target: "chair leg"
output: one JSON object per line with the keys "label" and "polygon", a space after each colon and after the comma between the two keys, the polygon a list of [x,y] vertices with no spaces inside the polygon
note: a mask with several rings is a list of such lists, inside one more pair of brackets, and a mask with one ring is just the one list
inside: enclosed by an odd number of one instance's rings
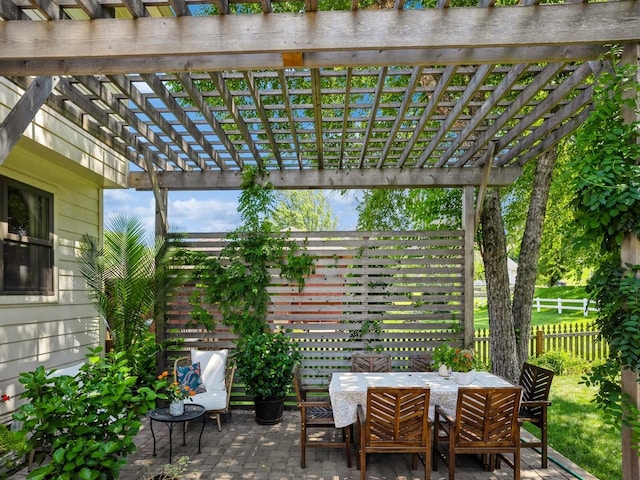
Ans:
{"label": "chair leg", "polygon": [[302,422],[301,429],[301,440],[300,445],[301,443],[301,468],[306,468],[306,425]]}
{"label": "chair leg", "polygon": [[216,422],[217,422],[218,431],[221,432],[221,420],[220,413],[215,413]]}
{"label": "chair leg", "polygon": [[541,425],[541,440],[542,444],[541,451],[541,467],[545,470],[548,466],[548,457],[547,459],[548,454],[547,433],[547,428],[546,421],[543,420],[543,422]]}
{"label": "chair leg", "polygon": [[449,440],[448,449],[449,447],[448,460],[449,480],[455,480],[455,451],[453,441],[453,437],[450,435]]}
{"label": "chair leg", "polygon": [[347,464],[350,469],[352,465],[351,452],[351,428],[349,427],[344,427],[342,433],[344,442],[345,442],[347,460]]}
{"label": "chair leg", "polygon": [[366,453],[362,447],[361,447],[360,451],[359,460],[360,476],[360,480],[366,480]]}

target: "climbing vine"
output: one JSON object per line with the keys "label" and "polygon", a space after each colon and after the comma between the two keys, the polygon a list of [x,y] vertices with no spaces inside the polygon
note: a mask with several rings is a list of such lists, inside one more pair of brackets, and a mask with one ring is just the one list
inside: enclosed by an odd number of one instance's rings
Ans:
{"label": "climbing vine", "polygon": [[218,307],[224,321],[239,338],[240,342],[266,330],[268,307],[270,298],[267,289],[271,281],[271,269],[278,271],[279,275],[297,284],[300,292],[304,286],[306,276],[314,272],[314,258],[303,251],[297,243],[289,239],[287,235],[275,232],[269,218],[274,202],[272,185],[258,183],[256,179],[266,174],[258,169],[247,168],[243,174],[242,192],[239,198],[239,210],[243,223],[227,237],[228,243],[219,256],[208,256],[195,251],[192,257],[196,287],[191,296],[192,311],[191,315],[195,323],[212,330],[214,326],[212,315],[202,304],[213,304]]}
{"label": "climbing vine", "polygon": [[[622,109],[627,108],[638,114],[639,110],[638,99],[640,88],[635,78],[636,70],[629,66],[618,66],[610,73],[603,75],[594,87],[594,107],[588,119],[578,132],[574,143],[572,168],[577,172],[576,196],[574,202],[576,209],[576,219],[585,229],[582,241],[600,245],[600,264],[587,286],[587,291],[599,310],[596,324],[602,337],[609,343],[610,353],[605,363],[594,368],[584,379],[585,383],[599,387],[596,402],[617,425],[631,426],[635,441],[640,440],[640,428],[637,409],[633,403],[622,395],[620,379],[621,369],[630,369],[638,373],[640,365],[640,265],[621,265],[620,251],[625,234],[640,235],[640,150],[638,122],[625,122]],[[612,57],[617,58],[616,52],[612,52]]]}

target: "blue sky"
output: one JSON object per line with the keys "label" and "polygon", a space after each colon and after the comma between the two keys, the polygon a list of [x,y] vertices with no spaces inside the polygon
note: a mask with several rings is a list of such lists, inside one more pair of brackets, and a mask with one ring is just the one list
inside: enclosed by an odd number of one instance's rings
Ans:
{"label": "blue sky", "polygon": [[[231,231],[239,225],[240,219],[237,209],[239,191],[175,191],[169,193],[169,201],[168,216],[169,225],[179,231],[190,232],[226,232]],[[155,231],[155,204],[152,192],[140,192],[133,189],[125,190],[105,190],[104,197],[104,217],[106,222],[113,213],[129,213],[141,219],[144,223],[148,234]],[[338,220],[338,230],[355,230],[357,223],[357,213],[355,209],[361,192],[351,191],[344,195],[336,191],[326,191],[327,197],[332,209],[333,214]]]}

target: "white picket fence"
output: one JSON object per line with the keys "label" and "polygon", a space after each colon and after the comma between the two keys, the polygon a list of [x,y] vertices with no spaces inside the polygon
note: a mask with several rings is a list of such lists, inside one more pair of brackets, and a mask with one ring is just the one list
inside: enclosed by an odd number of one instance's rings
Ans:
{"label": "white picket fence", "polygon": [[585,298],[581,299],[566,299],[560,298],[552,299],[535,297],[533,303],[533,305],[539,313],[543,309],[555,309],[558,314],[562,314],[564,310],[575,310],[583,311],[586,318],[589,312],[596,312],[599,310],[593,306],[589,306],[589,300]]}

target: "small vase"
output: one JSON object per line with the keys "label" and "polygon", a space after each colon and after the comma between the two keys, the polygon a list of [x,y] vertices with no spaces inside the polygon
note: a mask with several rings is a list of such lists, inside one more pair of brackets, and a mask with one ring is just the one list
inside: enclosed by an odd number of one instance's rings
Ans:
{"label": "small vase", "polygon": [[448,368],[446,364],[442,364],[439,366],[438,373],[439,375],[445,377],[449,376],[449,372]]}
{"label": "small vase", "polygon": [[454,372],[454,376],[455,380],[458,385],[466,385],[470,384],[474,381],[475,377],[475,370],[472,370],[468,372]]}
{"label": "small vase", "polygon": [[169,411],[170,415],[175,416],[179,416],[183,415],[185,410],[183,401],[172,401],[169,406]]}

